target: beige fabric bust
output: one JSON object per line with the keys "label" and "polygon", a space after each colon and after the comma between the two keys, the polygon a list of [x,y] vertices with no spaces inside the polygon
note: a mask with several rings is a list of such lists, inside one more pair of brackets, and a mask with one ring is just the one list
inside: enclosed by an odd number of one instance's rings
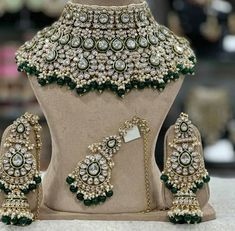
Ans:
{"label": "beige fabric bust", "polygon": [[[35,78],[30,78],[32,87],[44,113],[50,128],[52,139],[52,157],[51,162],[43,182],[44,192],[43,207],[41,215],[41,219],[90,219],[125,220],[167,220],[165,211],[161,211],[165,206],[162,198],[162,185],[159,180],[160,174],[159,170],[155,163],[155,146],[159,131],[164,120],[182,84],[183,78],[173,83],[169,84],[162,93],[148,89],[142,91],[138,90],[133,90],[122,99],[107,91],[101,94],[94,92],[89,93],[81,97],[66,89],[65,87],[60,89],[55,85],[40,87]],[[146,202],[143,145],[143,140],[139,139],[124,145],[114,158],[115,166],[112,173],[112,182],[114,186],[114,196],[104,204],[94,207],[86,207],[79,203],[69,190],[68,186],[65,182],[66,177],[74,168],[77,162],[83,159],[87,153],[87,146],[100,140],[105,136],[113,135],[117,133],[120,125],[127,120],[129,120],[135,115],[145,119],[149,122],[151,129],[149,140],[151,150],[150,181],[151,207],[154,211],[148,214],[142,213],[146,208]],[[73,1],[83,4],[102,5],[123,5],[143,2],[139,0],[109,0],[97,1],[93,0],[81,1]],[[210,208],[206,213],[211,214]]]}
{"label": "beige fabric bust", "polygon": [[134,90],[128,94],[122,99],[107,91],[100,94],[95,92],[91,92],[81,97],[70,91],[65,88],[60,88],[56,85],[52,85],[44,87],[40,87],[35,78],[30,78],[33,89],[38,100],[45,115],[50,128],[52,139],[52,159],[43,183],[44,191],[44,205],[52,210],[69,212],[94,214],[99,213],[137,213],[146,209],[146,197],[145,193],[143,140],[139,139],[123,145],[121,149],[114,158],[115,166],[113,170],[112,179],[114,187],[114,196],[102,205],[86,208],[74,198],[65,182],[66,177],[75,167],[77,162],[83,159],[87,153],[87,148],[90,144],[100,141],[103,137],[116,134],[121,124],[135,115],[147,119],[150,125],[151,129],[149,140],[151,151],[151,161],[152,165],[150,169],[151,197],[151,208],[164,209],[161,192],[160,173],[155,163],[155,146],[158,134],[162,124],[180,88],[183,78],[176,82],[171,84],[161,93],[148,89],[142,91],[138,90]]}

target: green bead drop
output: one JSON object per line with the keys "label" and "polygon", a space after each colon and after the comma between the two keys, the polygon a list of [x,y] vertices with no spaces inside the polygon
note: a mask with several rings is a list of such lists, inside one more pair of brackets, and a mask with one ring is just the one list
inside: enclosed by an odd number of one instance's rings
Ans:
{"label": "green bead drop", "polygon": [[100,196],[98,197],[100,202],[104,203],[106,200],[106,196]]}
{"label": "green bead drop", "polygon": [[5,224],[9,225],[11,221],[11,218],[8,216],[2,216],[1,221]]}
{"label": "green bead drop", "polygon": [[75,179],[69,176],[66,178],[66,182],[69,184],[72,184],[75,180]]}
{"label": "green bead drop", "polygon": [[91,206],[92,205],[92,201],[88,199],[84,200],[84,205],[87,206]]}
{"label": "green bead drop", "polygon": [[160,178],[163,182],[167,182],[169,178],[167,175],[163,174],[162,174]]}
{"label": "green bead drop", "polygon": [[106,193],[107,198],[108,197],[112,197],[113,195],[113,191],[111,190],[107,192]]}
{"label": "green bead drop", "polygon": [[83,201],[84,199],[84,195],[82,193],[78,193],[77,196],[76,196],[79,201]]}
{"label": "green bead drop", "polygon": [[70,190],[72,193],[76,193],[78,191],[78,187],[77,187],[73,185],[70,186]]}
{"label": "green bead drop", "polygon": [[38,83],[42,86],[45,86],[47,83],[45,79],[38,79]]}

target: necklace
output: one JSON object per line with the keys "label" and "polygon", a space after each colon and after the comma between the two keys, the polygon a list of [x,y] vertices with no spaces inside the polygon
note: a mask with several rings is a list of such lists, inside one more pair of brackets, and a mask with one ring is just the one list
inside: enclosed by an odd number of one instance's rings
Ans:
{"label": "necklace", "polygon": [[18,51],[16,55],[16,60],[20,71],[25,71],[28,75],[36,77],[40,85],[44,86],[52,83],[56,83],[60,86],[64,85],[73,90],[75,89],[78,95],[82,95],[92,90],[97,90],[101,92],[105,90],[110,90],[118,95],[122,97],[128,92],[135,88],[139,89],[150,88],[157,89],[162,91],[168,83],[179,78],[181,74],[193,74],[196,61],[194,53],[190,48],[188,41],[175,35],[167,28],[158,24],[155,20],[146,2],[124,6],[113,6],[109,7],[84,5],[68,2],[59,20],[51,26],[39,31],[35,37],[30,41],[26,42]]}

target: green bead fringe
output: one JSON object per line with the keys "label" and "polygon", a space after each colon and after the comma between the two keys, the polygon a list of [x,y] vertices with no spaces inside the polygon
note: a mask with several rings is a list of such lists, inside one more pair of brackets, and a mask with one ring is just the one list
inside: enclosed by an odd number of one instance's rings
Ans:
{"label": "green bead fringe", "polygon": [[76,181],[75,180],[73,177],[69,176],[66,179],[67,184],[71,185],[70,186],[70,188],[69,188],[72,193],[77,193],[76,198],[80,201],[86,206],[99,205],[97,204],[103,203],[105,202],[107,198],[109,198],[113,196],[113,191],[111,190],[107,192],[105,196],[100,196],[90,199],[84,199],[84,195],[83,194],[79,192],[77,194],[78,188],[72,184]]}
{"label": "green bead fringe", "polygon": [[185,214],[183,215],[176,215],[173,217],[169,217],[169,221],[174,224],[197,224],[201,222],[202,219],[203,218],[197,215]]}
{"label": "green bead fringe", "polygon": [[[152,80],[147,79],[143,82],[134,79],[129,83],[125,84],[125,89],[118,89],[118,86],[108,81],[102,84],[98,84],[96,81],[92,82],[88,85],[82,85],[84,87],[76,88],[76,83],[71,80],[68,76],[63,77],[59,77],[55,75],[51,76],[47,76],[46,79],[42,78],[38,78],[38,83],[42,86],[44,86],[52,83],[56,83],[60,86],[67,85],[70,90],[74,90],[75,88],[78,95],[83,95],[88,92],[92,90],[96,90],[102,92],[105,90],[110,90],[117,94],[119,97],[123,97],[126,93],[135,88],[142,90],[142,89],[149,88],[157,89],[160,91],[162,91],[170,81],[174,81],[178,79],[181,73],[182,75],[190,74],[194,74],[194,68],[186,68],[180,63],[177,67],[179,71],[177,72],[167,72],[169,73],[163,77],[164,83],[159,83],[155,80],[151,81]],[[18,66],[18,72],[26,72],[27,74],[39,77],[40,72],[35,67],[31,67],[28,62],[24,62]],[[195,64],[195,57],[191,57],[188,59]]]}
{"label": "green bead fringe", "polygon": [[23,226],[27,226],[31,224],[32,222],[32,220],[26,217],[20,217],[22,218],[15,217],[11,218],[10,216],[2,216],[1,220],[4,224],[8,225]]}
{"label": "green bead fringe", "polygon": [[[169,177],[167,175],[163,174],[162,174],[160,178],[163,182],[164,183],[166,188],[167,188],[174,194],[176,194],[178,191],[178,189],[171,184],[168,180],[169,180]],[[210,176],[208,175],[204,177],[203,177],[202,181],[195,182],[195,186],[192,188],[191,189],[192,192],[195,193],[200,189],[202,189],[205,183],[209,183],[210,179]]]}

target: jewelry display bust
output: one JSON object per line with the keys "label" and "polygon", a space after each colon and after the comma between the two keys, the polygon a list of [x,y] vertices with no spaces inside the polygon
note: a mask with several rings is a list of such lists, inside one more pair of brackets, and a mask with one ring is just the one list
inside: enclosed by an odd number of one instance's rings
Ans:
{"label": "jewelry display bust", "polygon": [[[52,140],[52,157],[51,162],[43,181],[44,192],[43,207],[41,215],[41,219],[94,219],[117,220],[167,220],[164,203],[162,197],[162,187],[160,181],[160,172],[155,162],[155,147],[158,135],[163,122],[183,82],[183,77],[179,78],[180,74],[191,73],[194,63],[193,52],[187,48],[188,44],[184,43],[185,56],[182,55],[180,47],[174,47],[176,55],[175,62],[171,56],[169,63],[173,68],[168,77],[179,80],[169,82],[164,90],[163,81],[163,72],[167,74],[165,65],[166,61],[162,63],[162,69],[155,75],[162,75],[162,77],[154,81],[154,76],[147,85],[147,80],[142,80],[138,72],[136,86],[130,89],[128,83],[136,84],[130,81],[128,76],[123,76],[122,72],[130,67],[130,73],[134,67],[126,65],[124,61],[116,60],[111,68],[115,68],[116,73],[110,73],[114,88],[110,87],[111,91],[106,91],[101,83],[106,76],[102,75],[105,68],[110,67],[100,65],[96,72],[99,77],[95,77],[96,91],[90,91],[90,78],[93,72],[88,72],[88,81],[85,74],[81,74],[83,79],[72,86],[70,81],[75,81],[71,75],[72,66],[62,71],[57,64],[58,71],[50,71],[50,65],[45,68],[39,65],[31,74],[27,73],[31,76],[36,75],[39,68],[43,69],[37,78],[29,78],[33,89],[46,118],[50,129]],[[144,118],[148,121],[151,129],[149,140],[151,155],[149,163],[149,188],[148,188],[151,212],[146,213],[146,197],[143,143],[141,139],[131,143],[121,149],[115,159],[116,166],[112,175],[112,180],[115,184],[116,191],[111,200],[97,207],[85,207],[78,203],[67,189],[65,180],[69,172],[75,167],[77,162],[87,154],[87,146],[107,134],[111,134],[119,127],[121,122],[135,115]],[[94,10],[93,26],[96,26],[96,8],[102,12],[106,12],[105,6],[121,6],[116,10],[131,9],[136,5],[145,4],[142,0],[105,0],[101,1],[89,0],[77,0],[69,4],[66,10],[71,9],[72,13],[79,11],[81,16],[81,9],[86,12],[85,17],[81,17],[79,24],[82,28],[81,35],[84,41],[89,34],[89,21],[86,17]],[[83,47],[89,53],[93,46],[89,47],[94,41],[84,42],[81,52],[84,56],[78,61],[74,55],[79,71],[87,71],[89,64],[93,64],[94,60],[88,60],[90,56],[84,59],[86,52],[82,51]],[[37,63],[44,59],[49,62],[53,61],[64,52],[54,52],[54,47],[50,47],[54,53],[41,57],[40,50],[38,54],[31,54],[32,62],[37,59]],[[70,76],[62,78],[54,77],[59,85],[63,85],[68,80],[67,84],[71,89],[76,87],[78,96],[64,87],[60,89],[54,84],[49,85],[51,74]],[[61,20],[68,23],[68,31],[70,31],[70,22],[77,20],[65,12]],[[151,66],[158,67],[162,59],[157,60],[149,58]],[[26,57],[26,53],[21,56],[20,51],[17,57],[18,65]],[[202,205],[207,204],[209,195],[205,197],[198,198]],[[128,44],[125,35],[125,45],[130,50],[135,48],[135,43]],[[146,40],[142,42],[138,40],[140,49],[147,49]],[[109,25],[106,21],[107,14],[98,19],[100,23]],[[110,27],[117,26],[112,20],[120,20],[114,17],[110,15]],[[151,89],[148,84],[154,85],[157,80],[157,89],[162,90],[162,92]],[[148,70],[148,64],[142,64],[146,66],[137,67],[143,72]],[[185,63],[185,67],[180,66],[174,67],[177,61]],[[19,69],[26,71],[27,63],[23,65],[19,65]],[[205,212],[207,220],[213,218],[212,214]],[[117,49],[111,44],[104,43],[113,50]],[[131,60],[136,66],[142,62]],[[45,32],[51,36],[50,30],[45,28]],[[101,32],[97,32],[94,36],[99,37]],[[124,51],[115,53],[123,56]],[[112,15],[113,8],[107,8]],[[105,35],[104,28],[101,24],[101,30]],[[121,56],[127,63],[128,58]],[[133,16],[138,11],[132,10]],[[31,49],[35,44],[28,44]],[[38,83],[46,86],[40,88]],[[97,49],[102,53],[101,49],[96,45]],[[52,39],[57,39],[56,33]],[[116,75],[119,80],[112,78]],[[118,96],[114,95],[112,91],[116,92]],[[126,17],[121,19],[124,23]],[[37,37],[41,38],[40,32]],[[155,41],[149,39],[150,43]],[[143,60],[148,61],[145,56]],[[87,4],[85,6],[77,4]],[[126,27],[126,32],[130,29]],[[98,91],[103,91],[101,95]],[[170,32],[169,36],[173,36]]]}

